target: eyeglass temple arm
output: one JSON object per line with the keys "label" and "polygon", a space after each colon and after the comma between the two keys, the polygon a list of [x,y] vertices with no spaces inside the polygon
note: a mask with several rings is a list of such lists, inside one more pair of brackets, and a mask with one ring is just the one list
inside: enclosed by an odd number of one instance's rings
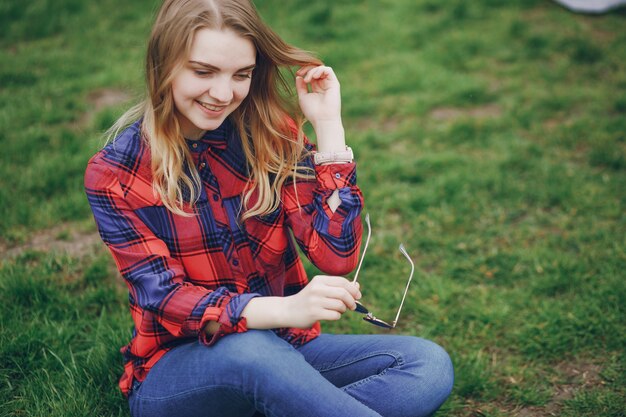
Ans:
{"label": "eyeglass temple arm", "polygon": [[371,235],[371,227],[369,213],[366,213],[365,220],[367,227],[368,232],[364,248],[361,257],[359,264],[353,279],[352,281],[353,283],[357,281],[360,270],[370,241]]}
{"label": "eyeglass temple arm", "polygon": [[411,282],[414,272],[414,268],[415,270],[414,264],[412,260],[408,254],[403,244],[400,244],[399,247],[400,252],[404,255],[411,265],[411,270],[410,275],[405,288],[401,303],[396,316],[392,323],[392,327],[395,327],[399,319],[400,314]]}

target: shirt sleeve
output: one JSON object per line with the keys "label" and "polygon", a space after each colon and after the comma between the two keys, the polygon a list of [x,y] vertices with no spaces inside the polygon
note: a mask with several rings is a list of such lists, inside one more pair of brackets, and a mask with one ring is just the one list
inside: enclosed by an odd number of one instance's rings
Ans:
{"label": "shirt sleeve", "polygon": [[[85,176],[85,190],[101,237],[113,256],[117,266],[129,289],[129,296],[136,333],[135,354],[139,356],[149,355],[151,347],[165,343],[172,339],[198,337],[201,343],[210,345],[226,334],[246,331],[246,319],[240,315],[250,299],[259,294],[232,294],[224,286],[211,290],[188,282],[181,262],[171,256],[166,244],[156,236],[137,215],[126,200],[124,190],[117,176],[111,168],[93,160],[89,163]],[[219,331],[209,337],[203,329],[209,321],[220,322]]]}
{"label": "shirt sleeve", "polygon": [[[356,163],[314,165],[312,156],[308,156],[300,165],[315,173],[315,179],[298,179],[295,184],[291,182],[284,186],[282,195],[288,222],[300,247],[311,262],[323,272],[334,275],[345,275],[354,269],[358,261],[362,229],[360,215],[363,205],[363,196],[356,183]],[[337,189],[341,203],[334,212],[328,206],[327,199]],[[313,146],[306,141],[307,150],[314,150]]]}

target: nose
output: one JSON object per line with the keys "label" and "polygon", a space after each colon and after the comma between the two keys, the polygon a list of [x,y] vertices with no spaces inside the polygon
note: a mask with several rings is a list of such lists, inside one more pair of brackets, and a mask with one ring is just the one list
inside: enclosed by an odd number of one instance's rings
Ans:
{"label": "nose", "polygon": [[233,89],[230,80],[220,77],[213,80],[214,82],[210,85],[208,93],[211,98],[218,102],[215,104],[227,103],[231,101],[233,97]]}

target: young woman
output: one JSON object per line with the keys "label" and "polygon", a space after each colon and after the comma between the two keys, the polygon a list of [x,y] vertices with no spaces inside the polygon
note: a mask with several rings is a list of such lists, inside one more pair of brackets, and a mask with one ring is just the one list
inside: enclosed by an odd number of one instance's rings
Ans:
{"label": "young woman", "polygon": [[[122,349],[126,367],[119,386],[129,400],[132,416],[359,416],[420,416],[432,414],[449,396],[453,379],[450,359],[440,347],[419,337],[321,334],[319,320],[337,320],[361,298],[359,286],[340,276],[354,270],[360,252],[362,195],[356,185],[355,164],[345,142],[341,120],[339,83],[332,70],[308,53],[288,45],[261,21],[253,5],[247,0],[166,0],[160,9],[149,40],[146,66],[147,98],[124,115],[110,130],[116,138],[90,160],[85,177],[86,192],[100,233],[129,288],[130,311],[135,325],[131,342]],[[279,93],[287,88],[279,68],[297,67],[295,83],[301,113],[312,124],[318,141],[315,148],[302,134],[302,117]],[[308,280],[294,244],[325,274]]]}

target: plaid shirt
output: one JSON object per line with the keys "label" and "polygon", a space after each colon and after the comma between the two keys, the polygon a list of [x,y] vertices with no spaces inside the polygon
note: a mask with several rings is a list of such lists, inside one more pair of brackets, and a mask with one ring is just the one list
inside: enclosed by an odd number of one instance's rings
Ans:
{"label": "plaid shirt", "polygon": [[[240,314],[251,298],[259,296],[287,296],[299,292],[308,282],[304,267],[298,256],[294,240],[314,265],[327,274],[344,275],[356,267],[362,229],[359,216],[362,208],[362,195],[356,184],[355,163],[315,166],[309,157],[304,164],[315,169],[315,179],[298,180],[295,191],[292,183],[286,183],[282,190],[280,208],[271,214],[239,221],[242,194],[248,185],[247,165],[236,130],[228,120],[221,127],[188,144],[203,185],[199,201],[184,208],[190,217],[176,215],[167,210],[153,191],[149,148],[141,137],[140,120],[131,126],[90,160],[85,175],[86,193],[101,237],[111,252],[129,290],[130,310],[134,324],[132,341],[121,349],[125,362],[125,370],[120,380],[121,391],[127,396],[134,380],[143,381],[151,367],[172,347],[196,339],[208,346],[230,333],[247,331],[246,320]],[[321,326],[317,322],[311,329],[275,328],[277,334],[295,346],[308,342],[319,334]],[[333,214],[326,201],[336,188],[342,203]],[[220,322],[219,332],[209,336],[202,330],[209,320]],[[312,150],[313,146],[307,142],[307,149]]]}

